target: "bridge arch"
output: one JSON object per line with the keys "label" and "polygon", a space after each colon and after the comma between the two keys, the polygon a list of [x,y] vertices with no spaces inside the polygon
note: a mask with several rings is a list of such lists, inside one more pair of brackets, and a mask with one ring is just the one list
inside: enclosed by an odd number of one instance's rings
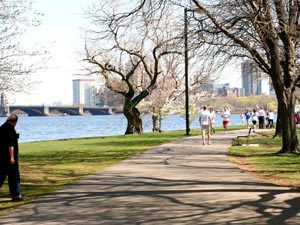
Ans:
{"label": "bridge arch", "polygon": [[33,108],[27,107],[12,107],[11,105],[9,112],[10,113],[22,114],[22,112],[26,113],[28,117],[29,116],[45,116],[43,108],[39,108],[31,107]]}

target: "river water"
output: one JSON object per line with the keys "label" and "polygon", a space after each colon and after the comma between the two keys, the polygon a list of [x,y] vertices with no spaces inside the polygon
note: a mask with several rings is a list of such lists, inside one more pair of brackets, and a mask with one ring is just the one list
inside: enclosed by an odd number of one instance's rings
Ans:
{"label": "river water", "polygon": [[[84,137],[107,136],[124,134],[126,129],[127,123],[126,119],[123,114],[117,114],[115,115],[85,116],[61,116],[39,117],[19,117],[19,120],[16,129],[20,136],[19,142],[27,142],[48,140],[52,140]],[[162,120],[162,130],[185,130],[185,118],[175,115],[169,116],[169,118]],[[152,127],[151,116],[148,115],[143,118],[144,132],[152,132]],[[241,125],[241,120],[239,114],[232,114],[230,122],[231,125]],[[217,114],[215,126],[222,126],[222,118]],[[191,128],[198,128],[199,126],[198,118],[191,123]],[[1,116],[0,123],[2,124],[7,119]]]}

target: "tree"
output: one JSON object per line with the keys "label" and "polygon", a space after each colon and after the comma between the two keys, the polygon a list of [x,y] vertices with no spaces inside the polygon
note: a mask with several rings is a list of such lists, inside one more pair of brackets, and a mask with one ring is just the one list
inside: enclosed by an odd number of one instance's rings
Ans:
{"label": "tree", "polygon": [[[147,96],[143,105],[142,110],[146,114],[152,113],[152,117],[153,131],[157,131],[161,132],[161,123],[164,118],[168,117],[169,112],[163,110],[168,103],[176,94],[181,83],[179,74],[177,74],[180,70],[178,67],[179,64],[168,62],[168,71],[165,71],[166,75],[164,76],[160,76],[157,83],[157,87],[152,91],[151,95]],[[179,57],[174,57],[177,59]],[[174,66],[175,68],[171,67]]]}
{"label": "tree", "polygon": [[31,26],[38,26],[39,22],[37,19],[39,15],[38,13],[32,10],[32,5],[30,1],[4,0],[0,2],[0,79],[0,93],[4,92],[12,94],[18,92],[24,91],[30,87],[33,83],[30,79],[30,74],[37,70],[37,64],[30,62],[30,58],[39,54],[37,51],[27,50],[22,47],[21,43],[21,39],[27,28]]}
{"label": "tree", "polygon": [[192,0],[197,9],[201,11],[201,15],[197,15],[198,24],[199,40],[206,43],[216,55],[225,55],[227,59],[242,58],[247,58],[253,60],[265,73],[269,75],[273,83],[280,109],[279,117],[282,127],[282,148],[279,152],[299,152],[296,132],[294,120],[295,98],[295,89],[300,80],[299,65],[300,56],[299,41],[300,37],[299,32],[299,28],[300,0],[276,0],[264,1],[260,0],[250,1],[239,0],[227,1],[214,1],[208,4],[202,3],[202,1]]}
{"label": "tree", "polygon": [[96,74],[102,76],[108,88],[124,96],[125,100],[123,108],[123,112],[127,120],[127,128],[125,134],[142,133],[143,131],[141,116],[137,105],[147,97],[156,88],[159,77],[166,75],[163,70],[170,65],[163,65],[162,59],[168,55],[173,54],[180,54],[180,51],[172,47],[178,35],[174,28],[174,24],[170,23],[172,20],[168,9],[165,9],[163,14],[153,12],[151,17],[145,17],[146,11],[142,10],[138,12],[134,10],[128,13],[119,11],[124,10],[125,6],[119,8],[120,1],[109,1],[100,3],[91,7],[87,13],[89,19],[94,27],[90,27],[87,32],[84,56],[89,65],[86,69],[89,74]]}
{"label": "tree", "polygon": [[251,59],[258,65],[263,72],[269,75],[272,81],[278,101],[280,115],[278,115],[282,125],[282,147],[280,152],[299,152],[298,146],[298,142],[294,120],[295,96],[295,90],[300,80],[299,63],[300,59],[299,40],[300,38],[299,29],[300,0],[255,0],[249,1],[243,0],[217,1],[183,0],[174,2],[173,0],[143,0],[134,8],[132,12],[145,12],[144,17],[149,18],[152,14],[163,10],[167,5],[176,4],[188,8],[193,12],[193,21],[198,21],[195,23],[190,23],[193,32],[189,40],[192,44],[198,55],[207,56],[206,62],[202,66],[210,66],[212,65],[221,66],[233,60]]}

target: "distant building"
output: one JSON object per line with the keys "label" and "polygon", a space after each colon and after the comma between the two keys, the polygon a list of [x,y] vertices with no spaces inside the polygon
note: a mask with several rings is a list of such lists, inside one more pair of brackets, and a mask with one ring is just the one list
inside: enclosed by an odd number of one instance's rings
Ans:
{"label": "distant building", "polygon": [[89,107],[95,107],[96,105],[97,99],[97,95],[96,80],[92,79],[77,79],[73,80],[73,105]]}
{"label": "distant building", "polygon": [[202,91],[206,91],[206,92],[210,93],[212,98],[218,97],[233,96],[238,96],[238,92],[236,88],[231,88],[230,83],[221,84],[211,83],[207,83],[205,84],[201,84],[200,88],[201,88]]}
{"label": "distant building", "polygon": [[271,83],[269,76],[262,72],[262,71],[257,65],[255,62],[249,60],[247,61],[242,63],[242,87],[244,90],[244,95],[246,96],[259,95],[273,95],[274,91],[273,86]]}

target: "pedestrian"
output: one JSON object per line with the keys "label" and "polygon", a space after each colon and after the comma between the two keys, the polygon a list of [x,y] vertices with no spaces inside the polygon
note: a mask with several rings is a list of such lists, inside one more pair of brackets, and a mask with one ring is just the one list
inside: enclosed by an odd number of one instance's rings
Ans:
{"label": "pedestrian", "polygon": [[242,126],[244,126],[245,116],[246,115],[242,112],[240,115]]}
{"label": "pedestrian", "polygon": [[245,114],[245,116],[248,130],[250,127],[250,123],[251,113],[247,108]]}
{"label": "pedestrian", "polygon": [[268,112],[268,123],[267,127],[271,129],[272,128],[274,128],[274,112],[270,109]]}
{"label": "pedestrian", "polygon": [[266,114],[265,109],[264,111],[263,107],[262,105],[258,111],[258,117],[259,125],[259,129],[264,129],[265,118]]}
{"label": "pedestrian", "polygon": [[226,134],[227,132],[228,126],[230,118],[230,111],[226,108],[228,107],[224,107],[224,112],[223,112],[221,117],[223,118],[223,127]]}
{"label": "pedestrian", "polygon": [[8,182],[10,194],[13,201],[19,201],[23,200],[21,193],[20,180],[20,176],[18,158],[18,140],[19,136],[16,132],[15,127],[18,120],[18,115],[12,114],[8,116],[6,121],[0,128],[0,186],[1,188],[7,176],[8,178]]}
{"label": "pedestrian", "polygon": [[255,132],[256,126],[258,122],[258,113],[254,107],[252,114],[251,113],[252,118],[252,122],[253,128],[252,126],[253,132]]}
{"label": "pedestrian", "polygon": [[215,112],[213,108],[211,108],[209,109],[211,116],[211,133],[215,133],[215,128],[214,127],[216,116]]}
{"label": "pedestrian", "polygon": [[208,106],[204,105],[199,117],[199,122],[201,129],[202,140],[202,144],[205,145],[205,135],[207,132],[207,140],[209,145],[211,144],[210,140],[211,138],[211,134],[210,130],[211,124],[211,115],[209,111],[208,112],[207,107]]}

